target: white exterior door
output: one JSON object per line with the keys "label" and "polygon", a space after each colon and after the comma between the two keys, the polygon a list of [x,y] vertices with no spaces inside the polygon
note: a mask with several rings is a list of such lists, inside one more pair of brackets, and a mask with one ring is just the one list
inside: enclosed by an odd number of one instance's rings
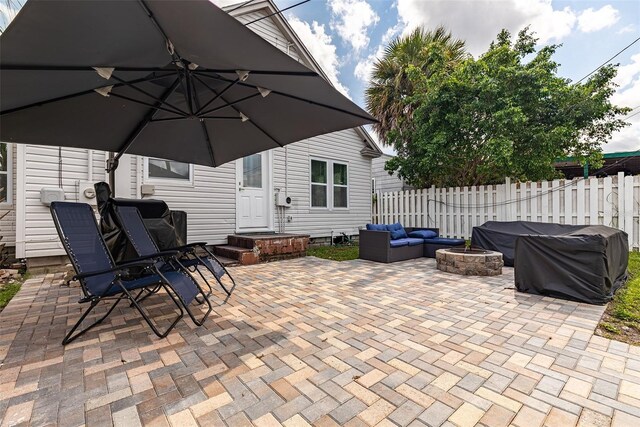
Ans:
{"label": "white exterior door", "polygon": [[271,215],[271,156],[270,152],[264,152],[242,158],[237,161],[237,193],[236,214],[238,231],[260,231],[271,230],[272,226]]}

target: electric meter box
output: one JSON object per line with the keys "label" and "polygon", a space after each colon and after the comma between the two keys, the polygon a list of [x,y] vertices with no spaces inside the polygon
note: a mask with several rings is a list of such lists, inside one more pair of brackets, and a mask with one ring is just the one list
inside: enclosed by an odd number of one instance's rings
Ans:
{"label": "electric meter box", "polygon": [[276,200],[276,206],[291,207],[292,200],[291,197],[290,197],[285,194],[281,192],[277,192],[275,196]]}
{"label": "electric meter box", "polygon": [[43,204],[49,206],[52,202],[57,201],[65,201],[65,196],[63,188],[57,188],[45,187],[40,189],[40,199]]}

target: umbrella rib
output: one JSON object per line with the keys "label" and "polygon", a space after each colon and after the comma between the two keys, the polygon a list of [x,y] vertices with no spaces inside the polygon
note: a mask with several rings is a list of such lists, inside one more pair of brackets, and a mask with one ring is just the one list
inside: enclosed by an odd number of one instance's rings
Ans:
{"label": "umbrella rib", "polygon": [[239,82],[239,78],[228,84],[221,92],[216,94],[216,92],[214,91],[196,75],[195,78],[199,81],[215,94],[215,96],[196,111],[196,115],[200,114],[203,110],[216,100],[228,90],[232,87],[237,83]]}
{"label": "umbrella rib", "polygon": [[[91,66],[55,66],[33,65],[14,65],[0,64],[0,71],[78,71],[95,71],[95,68],[110,67],[109,65]],[[311,71],[286,71],[264,70],[253,70],[250,74],[259,75],[271,75],[292,76],[315,77],[319,76],[318,73]],[[117,71],[126,72],[162,72],[171,71],[166,68],[152,67],[115,67]],[[212,73],[235,74],[237,70],[233,69],[212,69],[201,67],[193,71],[196,73]]]}
{"label": "umbrella rib", "polygon": [[223,109],[242,102],[256,97],[260,96],[260,93],[255,93],[257,94],[252,94],[231,102],[227,101],[222,97],[219,99],[222,99],[227,104],[220,106],[216,107],[208,110],[201,113],[203,115],[209,114],[216,111]]}
{"label": "umbrella rib", "polygon": [[187,113],[178,107],[166,101],[163,101],[153,95],[142,89],[132,84],[130,84],[116,76],[114,74],[110,77],[121,83],[147,96],[155,101],[160,102],[164,105],[173,109],[174,110],[179,112],[184,115],[187,115]]}
{"label": "umbrella rib", "polygon": [[[183,120],[187,120],[194,119],[191,117],[186,116],[188,117],[178,117],[166,118],[154,119],[150,121],[154,123],[157,122],[174,121]],[[220,116],[200,116],[199,119],[220,119],[237,120],[241,120],[240,116],[236,117]]]}
{"label": "umbrella rib", "polygon": [[[153,107],[146,115],[143,119],[134,130],[127,138],[125,142],[119,149],[116,155],[114,160],[117,162],[120,158],[131,146],[135,140],[149,123],[151,122],[157,113],[158,113],[159,109]],[[161,95],[161,100],[166,100],[176,89],[179,86],[180,78],[177,78],[175,82]]]}
{"label": "umbrella rib", "polygon": [[[276,94],[293,99],[303,102],[340,112],[363,119],[368,121],[373,122],[371,117],[367,117],[338,107],[335,107],[315,101],[288,94],[275,90],[271,90],[271,93]],[[217,80],[221,80],[229,82],[233,80],[221,76],[217,77],[213,77],[206,74],[202,74],[203,76],[211,78]],[[244,87],[248,87],[256,89],[259,86],[243,82],[237,84]]]}
{"label": "umbrella rib", "polygon": [[[253,126],[257,128],[261,132],[281,147],[284,147],[281,143],[272,136],[253,121],[254,120],[249,120]],[[239,114],[241,112],[234,107],[229,102],[223,97],[221,92],[219,95],[223,102],[227,103],[224,107],[228,106]],[[196,75],[195,77],[204,85],[216,95],[216,91],[212,88],[205,82],[203,81]],[[214,118],[212,117],[200,116],[203,118]],[[259,94],[249,96],[254,97],[260,94]],[[207,112],[203,113],[207,115]]]}
{"label": "umbrella rib", "polygon": [[[320,75],[313,71],[287,71],[265,70],[250,70],[250,74],[257,75],[266,75],[289,76],[316,77]],[[193,71],[197,74],[201,74],[206,75],[206,73],[212,73],[235,74],[237,70],[221,69],[215,69],[199,68]]]}
{"label": "umbrella rib", "polygon": [[[217,163],[211,142],[210,136],[207,128],[205,123],[203,119],[199,119],[200,123],[203,134],[207,144],[208,151],[212,161],[212,164],[216,167]],[[197,111],[202,110],[199,100],[194,91],[194,103]]]}
{"label": "umbrella rib", "polygon": [[149,103],[129,97],[128,96],[111,92],[109,95],[118,98],[122,99],[149,107],[153,109],[167,112],[172,114],[183,115],[183,113],[179,111],[175,111],[161,106],[161,102],[159,101],[154,104]]}
{"label": "umbrella rib", "polygon": [[[51,103],[65,100],[93,93],[95,93],[95,88],[87,90],[54,98],[48,100],[40,101],[27,105],[3,111],[0,111],[0,116],[20,111],[26,109],[38,106],[42,106]],[[128,82],[129,84],[150,81],[165,78],[172,74],[167,75],[159,76],[146,77]],[[123,86],[126,84],[118,83],[113,85],[114,88]]]}

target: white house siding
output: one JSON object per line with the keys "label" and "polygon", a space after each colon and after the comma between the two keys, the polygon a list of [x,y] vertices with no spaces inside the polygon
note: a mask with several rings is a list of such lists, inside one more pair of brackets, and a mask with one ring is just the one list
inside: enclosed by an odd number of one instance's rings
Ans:
{"label": "white house siding", "polygon": [[386,161],[387,161],[393,157],[386,154],[372,160],[372,176],[375,180],[375,188],[376,192],[386,192],[401,191],[407,188],[402,179],[399,178],[395,172],[392,176],[384,169]]}
{"label": "white house siding", "polygon": [[15,246],[15,199],[16,193],[15,189],[16,177],[16,151],[15,144],[11,144],[9,148],[11,151],[12,169],[11,167],[12,175],[11,181],[12,185],[11,192],[11,198],[9,203],[0,204],[0,229],[0,236],[2,236],[2,240],[0,242],[5,244],[8,247]]}
{"label": "white house siding", "polygon": [[[267,41],[296,60],[301,61],[297,50],[282,33],[272,19],[266,18],[252,24],[247,27]],[[257,11],[250,13],[244,14],[236,17],[237,20],[243,23],[247,23],[266,16],[266,13],[262,11]],[[310,66],[307,62],[302,61],[305,65]]]}
{"label": "white house siding", "polygon": [[[286,146],[289,167],[285,170],[285,148],[274,149],[274,190],[286,191],[292,199],[292,208],[285,208],[285,216],[291,216],[291,222],[285,222],[285,231],[289,233],[302,233],[309,234],[313,237],[325,237],[335,233],[358,234],[357,229],[371,220],[371,159],[361,156],[360,151],[363,147],[363,142],[355,130],[350,129],[316,137]],[[348,164],[349,209],[319,209],[310,207],[310,158],[337,160]],[[276,228],[278,224],[276,216]]]}
{"label": "white house siding", "polygon": [[[58,147],[31,145],[25,145],[24,150],[25,160],[22,164],[24,181],[24,204],[23,208],[24,222],[24,252],[16,255],[29,258],[36,257],[60,255],[64,254],[53,223],[48,206],[41,203],[40,198],[40,190],[44,187],[51,187],[55,188],[59,186],[58,171]],[[105,158],[104,152],[93,151],[93,169],[89,163],[89,150],[69,148],[62,148],[63,167],[63,187],[66,201],[78,201],[78,186],[80,181],[86,181],[90,179],[95,182],[107,179],[104,172]]]}

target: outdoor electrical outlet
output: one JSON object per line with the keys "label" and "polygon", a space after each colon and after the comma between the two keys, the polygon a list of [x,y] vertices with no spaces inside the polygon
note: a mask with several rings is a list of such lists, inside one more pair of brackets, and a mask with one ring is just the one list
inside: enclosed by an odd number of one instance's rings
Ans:
{"label": "outdoor electrical outlet", "polygon": [[287,216],[287,221],[288,223],[292,222],[293,219],[292,216]]}

